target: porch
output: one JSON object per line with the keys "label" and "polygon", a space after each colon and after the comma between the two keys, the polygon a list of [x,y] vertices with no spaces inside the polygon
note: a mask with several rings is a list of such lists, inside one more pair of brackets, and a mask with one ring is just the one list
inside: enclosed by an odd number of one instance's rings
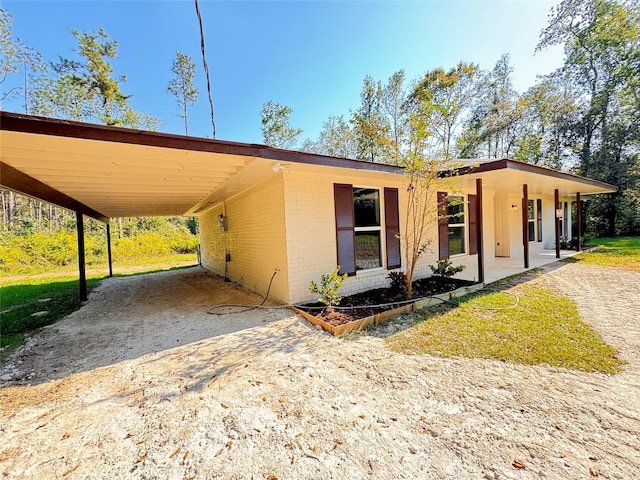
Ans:
{"label": "porch", "polygon": [[529,268],[523,268],[523,257],[496,257],[494,262],[485,264],[485,283],[491,283],[504,278],[517,274],[566,258],[573,256],[580,252],[573,250],[560,250],[560,259],[556,258],[556,249],[546,249],[529,253]]}

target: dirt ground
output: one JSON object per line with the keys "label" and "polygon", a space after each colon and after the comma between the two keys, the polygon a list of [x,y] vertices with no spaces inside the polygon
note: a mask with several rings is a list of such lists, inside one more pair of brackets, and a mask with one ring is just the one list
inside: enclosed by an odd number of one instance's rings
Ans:
{"label": "dirt ground", "polygon": [[[531,274],[531,281],[543,283],[577,301],[581,315],[629,362],[619,375],[592,374],[543,366],[519,366],[495,361],[403,355],[389,351],[381,337],[360,335],[347,339],[332,338],[286,310],[259,310],[221,317],[205,314],[210,305],[233,302],[259,303],[262,299],[226,285],[198,268],[104,281],[81,309],[33,338],[0,373],[14,378],[0,389],[0,478],[63,479],[419,479],[534,479],[639,478],[640,456],[640,273],[576,264],[553,264],[541,278]],[[380,331],[387,335],[406,324],[401,321]]]}

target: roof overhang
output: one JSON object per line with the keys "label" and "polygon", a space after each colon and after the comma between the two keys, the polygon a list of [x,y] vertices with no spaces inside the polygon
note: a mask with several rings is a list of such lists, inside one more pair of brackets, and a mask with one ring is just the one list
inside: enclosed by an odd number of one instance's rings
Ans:
{"label": "roof overhang", "polygon": [[483,189],[521,196],[523,191],[523,185],[527,185],[529,195],[544,196],[553,196],[557,188],[560,197],[568,198],[575,197],[576,193],[580,193],[581,197],[598,194],[616,192],[616,187],[606,183],[536,165],[509,159],[482,159],[477,161],[471,160],[464,160],[466,166],[447,172],[451,175],[459,175],[461,189],[466,190],[475,189],[475,180],[481,178]]}
{"label": "roof overhang", "polygon": [[[361,175],[402,174],[404,169],[395,166],[278,149],[262,145],[248,144],[129,129],[4,112],[0,112],[0,185],[16,191],[87,215],[100,220],[117,217],[184,215],[197,215],[222,201],[275,175],[273,167],[277,164],[294,165],[296,170],[312,173],[357,172]],[[616,188],[604,183],[534,165],[507,159],[495,160],[466,160],[466,165],[457,170],[461,189],[474,190],[476,178],[481,178],[484,189],[516,195],[522,194],[522,185],[527,183],[529,195],[552,195],[557,188],[562,197],[614,192]]]}
{"label": "roof overhang", "polygon": [[180,215],[195,215],[221,200],[274,175],[272,168],[275,163],[293,163],[382,172],[398,172],[399,168],[386,165],[284,150],[264,146],[136,130],[4,112],[0,112],[0,137],[1,185],[19,192],[100,219],[119,217]]}

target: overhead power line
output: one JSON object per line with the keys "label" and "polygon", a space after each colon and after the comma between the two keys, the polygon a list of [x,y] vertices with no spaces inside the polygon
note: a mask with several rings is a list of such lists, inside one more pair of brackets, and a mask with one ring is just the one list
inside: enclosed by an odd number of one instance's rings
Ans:
{"label": "overhead power line", "polygon": [[200,31],[201,44],[201,48],[203,61],[203,66],[205,73],[207,84],[207,88],[208,96],[210,107],[212,127],[213,135],[213,139],[217,138],[216,137],[216,131],[214,110],[214,106],[212,98],[209,71],[206,59],[205,50],[205,41],[203,29],[202,19],[200,10],[198,0],[195,0],[195,4],[196,12],[198,18]]}

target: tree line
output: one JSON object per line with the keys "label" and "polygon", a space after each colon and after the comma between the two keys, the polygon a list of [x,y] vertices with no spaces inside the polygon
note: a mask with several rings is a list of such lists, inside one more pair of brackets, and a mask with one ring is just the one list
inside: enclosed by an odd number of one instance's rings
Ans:
{"label": "tree line", "polygon": [[[347,115],[334,115],[325,121],[318,137],[298,143],[303,131],[290,125],[291,108],[276,102],[264,103],[260,117],[264,142],[269,145],[346,158],[400,164],[415,152],[433,159],[447,161],[454,158],[511,158],[570,172],[613,184],[619,189],[615,194],[599,196],[587,202],[585,212],[587,231],[599,235],[640,235],[640,5],[638,0],[564,0],[551,10],[548,24],[541,33],[537,50],[561,44],[565,51],[564,66],[540,79],[524,93],[515,91],[512,80],[513,66],[505,53],[490,70],[463,60],[450,69],[437,68],[409,81],[401,69],[384,82],[365,76],[358,106]],[[111,61],[117,57],[118,42],[101,29],[91,32],[71,31],[76,44],[72,55],[49,62],[21,40],[12,39],[10,12],[0,7],[0,100],[20,96],[25,113],[153,130],[160,127],[160,119],[130,107],[131,95],[123,91],[127,76],[115,74]],[[1,189],[2,211],[1,226],[7,232],[22,229],[54,229],[69,222],[68,212]],[[184,122],[185,134],[189,132],[189,107],[199,99],[194,85],[196,66],[189,56],[177,51],[170,68],[174,76],[166,90],[175,97],[177,113]],[[19,85],[7,89],[9,77],[20,78]],[[123,235],[123,221],[116,222],[116,234]]]}
{"label": "tree line", "polygon": [[[420,139],[420,153],[434,159],[510,158],[581,175],[617,186],[616,194],[596,196],[585,204],[586,231],[599,236],[640,235],[640,6],[638,0],[564,0],[551,11],[548,24],[541,33],[537,51],[556,45],[564,47],[564,65],[540,79],[523,94],[514,89],[512,79],[513,68],[508,54],[503,55],[491,69],[486,70],[475,64],[462,61],[450,69],[436,68],[409,82],[401,69],[384,82],[365,76],[358,107],[347,115],[330,116],[324,123],[318,138],[304,140],[298,148],[307,152],[384,163],[402,163],[402,155],[416,151],[416,138]],[[265,143],[282,148],[295,147],[303,131],[290,126],[291,107],[268,101],[261,110],[262,130]]]}
{"label": "tree line", "polygon": [[[45,62],[41,54],[19,39],[14,40],[12,34],[12,16],[8,10],[0,7],[0,102],[12,97],[22,97],[24,113],[50,117],[92,122],[115,126],[152,130],[156,130],[161,124],[160,119],[131,107],[130,102],[132,95],[123,92],[123,86],[127,80],[125,75],[116,75],[111,62],[117,58],[118,42],[114,40],[101,28],[92,32],[70,31],[75,40],[76,46],[69,57],[59,57],[57,61]],[[1,227],[5,232],[23,236],[38,232],[51,232],[60,228],[73,229],[74,216],[66,210],[15,193],[6,189],[0,189],[0,196],[2,204]],[[167,92],[175,97],[178,115],[184,122],[185,136],[189,133],[188,108],[196,102],[199,92],[194,85],[196,65],[188,55],[178,51],[171,65],[173,77],[167,86]],[[132,230],[124,219],[118,219],[114,222],[115,232],[118,237],[131,235]],[[166,220],[171,223],[180,223],[195,233],[195,222],[176,218]],[[9,89],[7,80],[13,76],[20,77],[18,84]],[[148,221],[141,224],[152,225],[157,223]]]}

